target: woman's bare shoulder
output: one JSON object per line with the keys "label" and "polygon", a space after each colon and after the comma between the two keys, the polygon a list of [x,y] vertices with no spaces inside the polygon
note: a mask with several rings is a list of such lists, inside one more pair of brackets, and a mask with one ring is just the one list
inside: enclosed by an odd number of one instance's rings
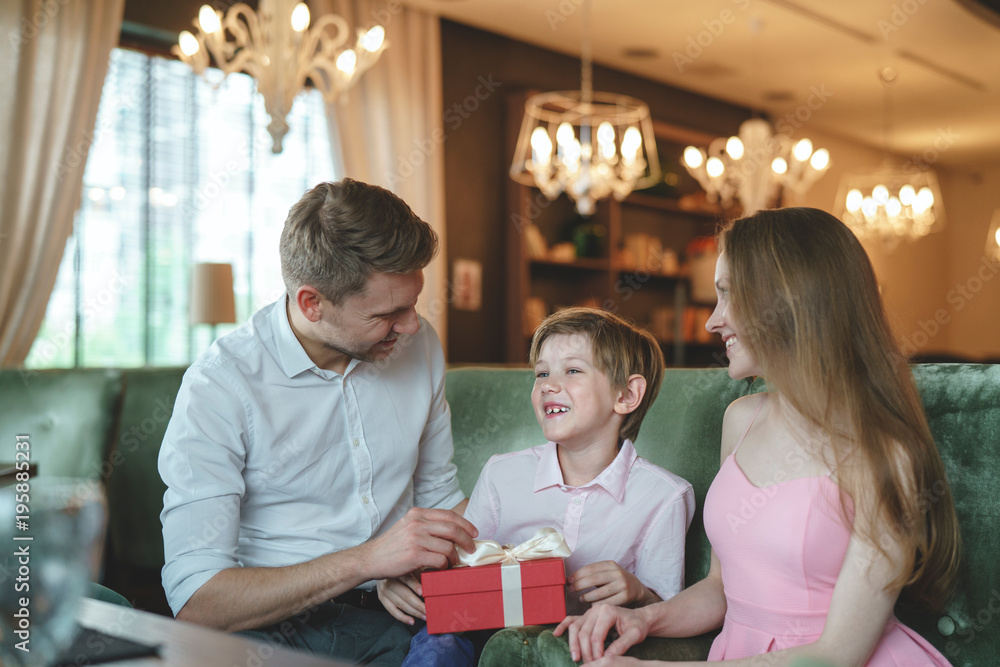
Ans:
{"label": "woman's bare shoulder", "polygon": [[746,430],[761,404],[765,400],[767,395],[763,393],[744,396],[735,400],[727,407],[723,421],[721,444],[720,461],[724,461],[735,449],[740,438]]}

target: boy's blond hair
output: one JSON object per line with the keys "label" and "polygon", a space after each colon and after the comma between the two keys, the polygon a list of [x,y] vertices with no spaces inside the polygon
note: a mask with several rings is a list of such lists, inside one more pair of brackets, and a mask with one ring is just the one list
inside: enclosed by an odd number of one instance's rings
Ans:
{"label": "boy's blond hair", "polygon": [[534,332],[528,362],[533,366],[537,363],[543,343],[551,336],[581,334],[588,336],[591,342],[594,363],[598,370],[605,374],[615,391],[627,389],[628,378],[634,374],[643,375],[647,384],[644,395],[636,409],[625,416],[619,431],[620,440],[629,439],[634,441],[646,412],[655,400],[663,378],[665,362],[658,342],[652,334],[607,311],[593,308],[573,307],[560,310],[546,318]]}

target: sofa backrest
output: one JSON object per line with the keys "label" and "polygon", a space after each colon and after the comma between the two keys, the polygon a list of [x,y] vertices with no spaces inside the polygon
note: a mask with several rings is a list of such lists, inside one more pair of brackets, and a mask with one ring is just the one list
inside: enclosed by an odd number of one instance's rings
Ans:
{"label": "sofa backrest", "polygon": [[[1000,563],[1000,494],[996,491],[1000,483],[1000,365],[970,364],[919,364],[913,369],[932,433],[943,460],[953,496],[962,536],[963,551],[956,593],[941,613],[919,612],[898,604],[897,614],[901,620],[927,638],[957,667],[1000,663]],[[932,488],[926,492],[926,502],[934,502],[941,496]]]}
{"label": "sofa backrest", "polygon": [[163,540],[159,517],[166,488],[159,475],[157,467],[158,453],[185,370],[180,367],[130,369],[124,372],[125,392],[118,433],[106,467],[109,502],[115,509],[111,514],[108,529],[112,553],[117,562],[128,566],[159,570],[164,560]]}
{"label": "sofa backrest", "polygon": [[[1000,632],[1000,568],[996,561],[1000,548],[1000,444],[1000,366],[973,364],[920,364],[912,368],[953,492],[964,545],[958,590],[950,603],[939,613],[909,609],[903,601],[897,607],[897,615],[941,650],[956,665],[996,664],[997,645],[994,639]],[[705,495],[720,465],[721,426],[726,406],[738,397],[763,390],[763,383],[730,380],[724,369],[667,369],[659,396],[645,418],[635,444],[640,455],[689,480],[695,489],[697,507],[686,545],[686,577],[688,586],[707,575],[710,547],[703,526],[702,511]],[[465,368],[449,370],[446,387],[450,405],[460,484],[467,496],[471,492],[480,470],[491,455],[531,447],[545,442],[529,402],[534,373],[526,369]],[[934,489],[928,491],[928,502],[935,501]]]}
{"label": "sofa backrest", "polygon": [[26,435],[31,463],[37,464],[37,475],[101,478],[103,466],[114,440],[122,395],[121,371],[100,369],[44,370],[0,369],[0,459],[4,463],[14,463],[16,435]]}

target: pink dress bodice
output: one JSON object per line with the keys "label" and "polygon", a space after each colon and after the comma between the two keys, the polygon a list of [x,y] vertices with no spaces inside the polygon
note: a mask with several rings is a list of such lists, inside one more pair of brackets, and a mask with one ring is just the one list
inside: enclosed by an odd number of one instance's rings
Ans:
{"label": "pink dress bodice", "polygon": [[[708,660],[719,660],[751,656],[813,642],[821,636],[836,583],[851,536],[851,506],[848,498],[848,517],[843,517],[837,484],[828,476],[797,478],[762,487],[752,484],[738,465],[734,453],[725,459],[706,497],[704,511],[705,530],[721,565],[727,610],[722,631],[713,644]],[[949,665],[948,661],[924,639],[892,617],[867,664],[873,666],[910,665]]]}

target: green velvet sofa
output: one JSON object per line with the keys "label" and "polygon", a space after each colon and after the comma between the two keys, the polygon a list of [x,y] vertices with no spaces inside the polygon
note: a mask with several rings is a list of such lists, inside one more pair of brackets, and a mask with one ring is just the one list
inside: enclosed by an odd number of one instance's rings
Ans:
{"label": "green velvet sofa", "polygon": [[[169,614],[158,580],[163,557],[159,518],[164,487],[156,471],[157,454],[184,368],[41,371],[0,369],[0,443],[0,462],[13,459],[15,435],[30,434],[31,454],[40,474],[86,475],[102,479],[107,484],[110,510],[103,584],[123,594],[135,607]],[[955,665],[1000,665],[1000,507],[1000,365],[962,364],[919,364],[913,370],[953,488],[965,547],[959,589],[944,610],[932,613],[898,607],[898,616],[937,646]],[[688,479],[695,488],[698,509],[688,536],[686,563],[688,584],[697,581],[707,573],[710,549],[702,527],[701,508],[706,492],[718,468],[721,421],[726,406],[737,397],[760,390],[760,385],[730,380],[723,369],[668,369],[658,400],[648,414],[636,443],[640,454]],[[453,368],[448,371],[447,392],[451,407],[460,485],[470,494],[483,465],[491,455],[530,447],[544,441],[528,400],[533,377],[529,370],[493,368]],[[542,628],[508,629],[494,636],[484,653],[481,665],[569,664],[564,644]],[[652,639],[634,649],[636,657],[671,659],[704,659],[714,633],[683,640]]]}

